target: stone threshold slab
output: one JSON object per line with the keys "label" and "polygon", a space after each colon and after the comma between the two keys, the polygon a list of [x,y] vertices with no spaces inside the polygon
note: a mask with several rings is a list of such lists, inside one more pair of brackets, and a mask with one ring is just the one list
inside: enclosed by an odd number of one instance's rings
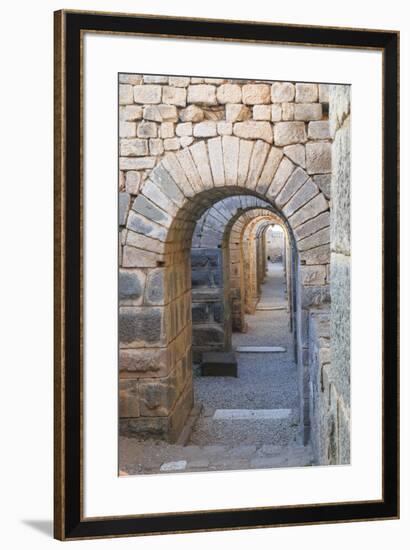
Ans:
{"label": "stone threshold slab", "polygon": [[213,416],[213,420],[238,420],[271,419],[284,419],[290,417],[292,410],[290,409],[217,409]]}
{"label": "stone threshold slab", "polygon": [[271,306],[267,305],[265,306],[261,305],[256,308],[256,311],[282,311],[287,309],[286,306]]}
{"label": "stone threshold slab", "polygon": [[185,460],[181,460],[177,461],[174,461],[163,463],[160,468],[160,472],[172,472],[181,471],[185,470],[185,469],[187,465],[187,461]]}
{"label": "stone threshold slab", "polygon": [[269,353],[282,352],[286,352],[286,348],[278,346],[239,346],[236,348],[236,352],[243,353]]}

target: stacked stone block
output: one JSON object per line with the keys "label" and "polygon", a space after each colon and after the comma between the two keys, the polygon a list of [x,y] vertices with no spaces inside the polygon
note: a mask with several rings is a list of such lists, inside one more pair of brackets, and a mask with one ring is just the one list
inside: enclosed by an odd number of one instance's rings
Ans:
{"label": "stacked stone block", "polygon": [[[147,178],[151,169],[159,163],[163,154],[168,151],[178,151],[201,139],[216,138],[212,143],[216,156],[221,147],[230,147],[233,143],[228,136],[235,136],[248,140],[258,140],[284,148],[289,159],[306,169],[308,174],[329,174],[331,166],[330,159],[331,152],[329,127],[327,117],[329,99],[326,85],[286,82],[263,83],[259,82],[245,83],[220,79],[197,79],[185,77],[176,77],[120,74],[119,81],[120,180],[121,190],[131,194],[137,194],[142,182]],[[329,177],[322,177],[323,186],[329,186]]]}
{"label": "stacked stone block", "polygon": [[343,390],[349,386],[349,379],[341,381],[341,372],[338,373],[333,357],[335,346],[333,334],[331,339],[331,316],[329,308],[323,307],[310,310],[309,319],[309,355],[310,387],[312,398],[310,402],[310,414],[312,421],[312,448],[317,463],[322,465],[335,464],[348,464],[350,460],[350,413],[349,402],[344,399]]}
{"label": "stacked stone block", "polygon": [[312,397],[310,401],[311,437],[313,452],[318,464],[337,464],[337,437],[336,433],[337,419],[337,406],[334,397],[334,390],[329,382],[328,375],[330,364],[330,314],[329,309],[324,307],[309,310],[309,356],[310,392]]}

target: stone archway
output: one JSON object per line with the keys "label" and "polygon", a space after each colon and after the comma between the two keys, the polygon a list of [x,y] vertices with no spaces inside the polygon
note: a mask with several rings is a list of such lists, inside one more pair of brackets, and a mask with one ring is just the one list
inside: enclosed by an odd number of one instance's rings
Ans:
{"label": "stone archway", "polygon": [[260,277],[259,254],[258,246],[259,240],[257,236],[257,230],[260,223],[264,223],[268,220],[278,220],[275,217],[267,215],[261,215],[248,222],[243,229],[242,240],[242,252],[244,268],[245,310],[247,314],[253,314],[255,310],[260,297]]}
{"label": "stone archway", "polygon": [[309,427],[309,382],[307,378],[307,313],[310,306],[329,300],[328,270],[330,233],[329,228],[329,204],[321,190],[305,170],[291,161],[280,147],[274,147],[261,140],[251,141],[230,135],[198,141],[176,153],[167,154],[150,173],[126,215],[126,233],[123,237],[120,276],[119,338],[120,342],[120,413],[122,429],[144,436],[163,437],[173,441],[181,430],[192,406],[191,337],[192,330],[191,313],[190,249],[195,223],[207,208],[224,197],[236,195],[252,195],[264,200],[279,212],[290,230],[298,256],[297,274],[298,300],[296,312],[298,330],[297,343],[302,426]]}
{"label": "stone archway", "polygon": [[[200,362],[203,353],[207,351],[231,351],[231,336],[232,330],[235,326],[231,313],[235,300],[232,291],[236,289],[237,276],[235,268],[242,259],[240,247],[231,236],[236,235],[235,226],[242,228],[262,212],[262,208],[268,209],[271,216],[274,209],[261,199],[248,195],[237,195],[220,200],[204,212],[196,224],[192,240],[191,255],[192,281],[193,362]],[[242,233],[237,238],[242,240]]]}
{"label": "stone archway", "polygon": [[[245,282],[245,267],[247,254],[244,248],[244,236],[249,226],[257,217],[260,222],[266,218],[281,224],[281,220],[273,208],[267,205],[263,205],[251,210],[247,210],[244,214],[232,220],[232,227],[229,236],[229,246],[231,261],[230,269],[231,275],[231,298],[233,314],[233,329],[242,332],[246,330],[244,321],[245,305],[245,288],[250,286],[249,281]],[[255,262],[249,258],[248,261]]]}

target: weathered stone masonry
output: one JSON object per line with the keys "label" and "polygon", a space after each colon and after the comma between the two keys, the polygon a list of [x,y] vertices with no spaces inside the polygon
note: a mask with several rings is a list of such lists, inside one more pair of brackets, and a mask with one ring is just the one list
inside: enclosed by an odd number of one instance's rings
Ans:
{"label": "weathered stone masonry", "polygon": [[332,200],[331,223],[331,301],[330,310],[323,307],[311,310],[309,326],[311,389],[311,417],[314,425],[312,431],[312,443],[318,464],[348,464],[350,460],[350,86],[338,86],[329,87],[332,100],[330,108],[330,131],[333,139],[332,152],[332,169],[331,192]]}
{"label": "weathered stone masonry", "polygon": [[309,410],[308,311],[313,306],[329,301],[330,222],[329,215],[331,158],[332,147],[327,114],[329,100],[327,86],[301,83],[228,81],[220,79],[194,79],[179,77],[120,75],[120,301],[119,324],[120,352],[120,413],[122,430],[140,435],[176,438],[192,406],[192,358],[191,269],[190,262],[192,238],[197,221],[213,204],[229,196],[247,195],[262,199],[280,215],[288,230],[298,283],[295,288],[295,316],[298,344],[298,360],[300,376],[301,422],[308,437],[310,421]]}

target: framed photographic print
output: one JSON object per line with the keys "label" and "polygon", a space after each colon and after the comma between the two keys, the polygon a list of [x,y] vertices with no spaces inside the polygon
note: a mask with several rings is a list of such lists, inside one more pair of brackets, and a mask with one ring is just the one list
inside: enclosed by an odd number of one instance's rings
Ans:
{"label": "framed photographic print", "polygon": [[398,32],[100,13],[61,11],[55,13],[55,536],[61,540],[398,518],[398,235]]}

